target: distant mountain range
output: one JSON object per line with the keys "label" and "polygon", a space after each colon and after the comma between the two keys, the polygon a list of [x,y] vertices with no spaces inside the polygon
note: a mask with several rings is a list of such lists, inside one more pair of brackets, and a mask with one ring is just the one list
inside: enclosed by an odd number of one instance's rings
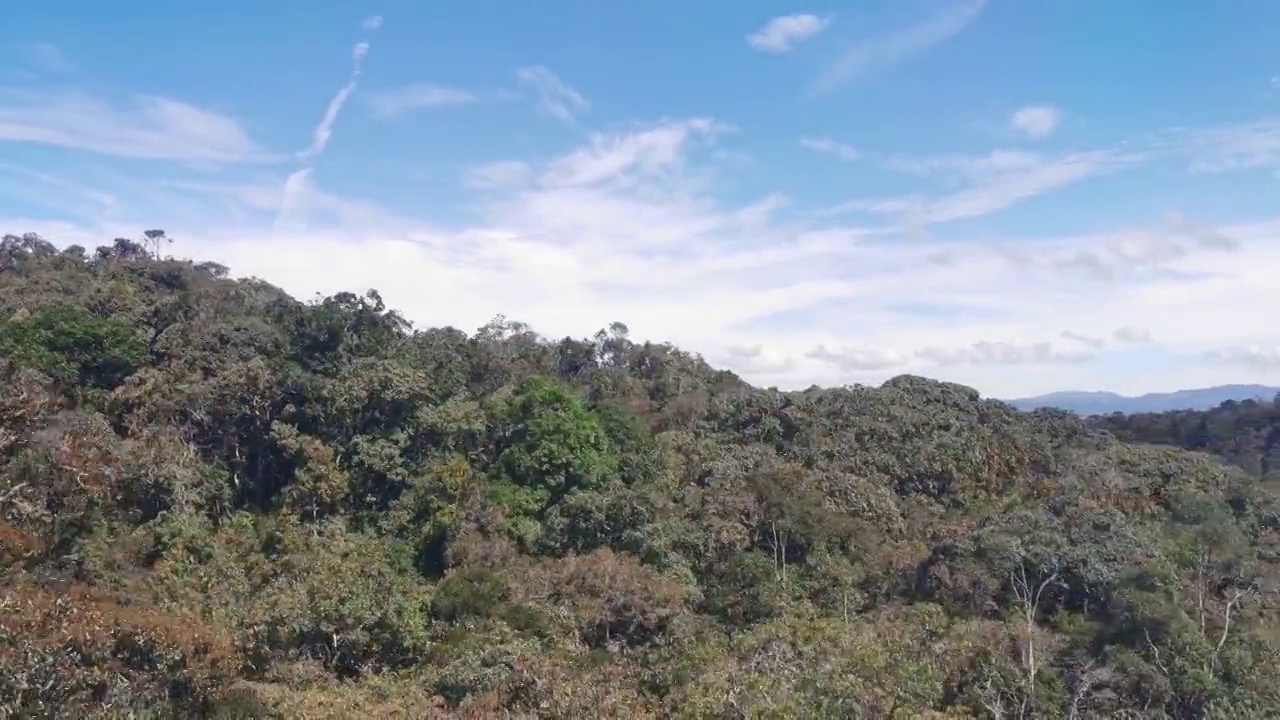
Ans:
{"label": "distant mountain range", "polygon": [[1257,385],[1224,385],[1206,388],[1182,390],[1166,393],[1154,393],[1131,397],[1109,392],[1068,391],[1005,401],[1022,410],[1030,410],[1043,407],[1064,409],[1081,415],[1105,414],[1119,412],[1127,414],[1176,410],[1204,410],[1213,408],[1228,400],[1264,399],[1269,401],[1280,391],[1280,387]]}

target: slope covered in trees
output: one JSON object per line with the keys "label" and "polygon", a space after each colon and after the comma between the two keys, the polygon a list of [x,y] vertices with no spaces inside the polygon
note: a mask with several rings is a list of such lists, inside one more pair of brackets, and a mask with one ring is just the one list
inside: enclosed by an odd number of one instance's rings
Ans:
{"label": "slope covered in trees", "polygon": [[1159,413],[1113,414],[1090,419],[1093,426],[1109,431],[1118,439],[1133,442],[1175,446],[1219,456],[1254,476],[1269,482],[1280,481],[1280,393],[1273,400],[1265,402],[1252,400],[1224,402],[1217,407],[1206,411],[1179,410]]}
{"label": "slope covered in trees", "polygon": [[31,716],[90,717],[136,709],[187,717],[461,717],[910,718],[1265,717],[1280,714],[1280,661],[1276,619],[1277,500],[1264,484],[1203,454],[1122,443],[1063,412],[1022,413],[964,387],[903,375],[877,387],[763,391],[670,346],[632,343],[620,324],[587,339],[544,340],[522,325],[499,321],[471,334],[448,328],[415,331],[372,292],[301,303],[262,281],[232,281],[221,266],[163,259],[127,240],[88,253],[26,236],[0,244],[0,573],[0,704]]}

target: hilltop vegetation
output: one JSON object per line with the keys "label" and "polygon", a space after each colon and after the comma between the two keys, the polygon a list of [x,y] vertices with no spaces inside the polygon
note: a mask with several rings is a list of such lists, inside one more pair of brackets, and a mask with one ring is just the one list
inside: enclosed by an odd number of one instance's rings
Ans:
{"label": "hilltop vegetation", "polygon": [[1125,415],[1116,413],[1091,419],[1091,425],[1109,432],[1119,439],[1132,442],[1174,446],[1218,456],[1256,477],[1268,482],[1280,482],[1280,392],[1270,401],[1249,400],[1224,402],[1215,408],[1203,411],[1183,410]]}
{"label": "hilltop vegetation", "polygon": [[1277,500],[1269,485],[1200,453],[1123,443],[1063,412],[1022,413],[964,387],[903,375],[879,387],[762,391],[671,346],[632,342],[621,324],[586,339],[546,340],[520,324],[499,320],[471,334],[451,328],[414,330],[373,292],[300,302],[262,281],[231,281],[224,266],[164,259],[126,239],[91,253],[25,236],[0,243],[0,552],[4,585],[0,623],[0,704],[28,716],[91,717],[133,710],[184,717],[451,717],[914,718],[1273,717],[1280,714],[1280,639],[1276,633]]}

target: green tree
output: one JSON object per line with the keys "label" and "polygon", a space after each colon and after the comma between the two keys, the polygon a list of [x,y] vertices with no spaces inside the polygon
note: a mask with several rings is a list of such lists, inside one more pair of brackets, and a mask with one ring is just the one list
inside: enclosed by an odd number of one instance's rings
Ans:
{"label": "green tree", "polygon": [[146,343],[135,328],[118,319],[101,317],[82,307],[63,305],[37,309],[0,323],[0,355],[43,372],[68,391],[86,390],[97,391],[114,389],[139,368],[146,356]]}
{"label": "green tree", "polygon": [[593,490],[618,472],[619,464],[616,450],[601,420],[575,392],[547,377],[534,377],[523,382],[510,397],[496,403],[494,413],[499,435],[497,441],[498,493],[513,511],[523,514],[540,514],[574,492]]}

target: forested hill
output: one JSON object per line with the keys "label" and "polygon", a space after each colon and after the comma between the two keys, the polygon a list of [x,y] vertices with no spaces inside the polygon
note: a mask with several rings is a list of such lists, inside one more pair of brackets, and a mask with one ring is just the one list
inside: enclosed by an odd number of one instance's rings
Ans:
{"label": "forested hill", "polygon": [[1114,414],[1093,418],[1089,421],[1093,426],[1110,431],[1120,440],[1175,446],[1220,456],[1260,479],[1280,481],[1280,393],[1268,401],[1227,401],[1212,409],[1203,411],[1187,410],[1126,415]]}
{"label": "forested hill", "polygon": [[1277,501],[1265,484],[1206,455],[1122,443],[1063,412],[1023,413],[966,388],[903,375],[881,386],[784,393],[757,389],[670,346],[632,343],[620,324],[587,339],[545,340],[517,323],[497,322],[470,334],[448,328],[415,331],[372,292],[301,303],[261,281],[230,281],[223,266],[156,259],[153,251],[126,240],[90,252],[24,237],[0,243],[0,563],[0,705],[21,716],[116,717],[129,710],[182,717],[915,718],[1280,717],[1280,650],[1276,613]]}

